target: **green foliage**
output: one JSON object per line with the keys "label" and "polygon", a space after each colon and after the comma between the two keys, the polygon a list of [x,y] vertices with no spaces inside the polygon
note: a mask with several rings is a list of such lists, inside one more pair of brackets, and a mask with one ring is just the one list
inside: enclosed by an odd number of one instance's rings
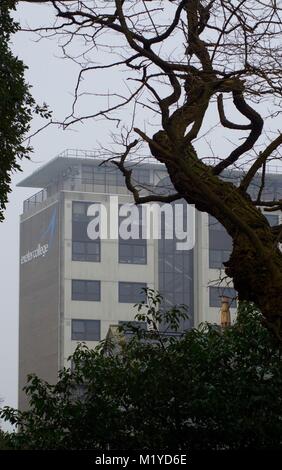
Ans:
{"label": "green foliage", "polygon": [[18,24],[11,19],[11,11],[15,10],[16,0],[1,0],[0,5],[0,222],[4,218],[3,213],[8,199],[8,195],[10,191],[11,175],[11,171],[20,170],[20,165],[17,161],[27,157],[32,148],[24,143],[24,139],[30,128],[30,123],[33,111],[43,117],[50,117],[50,114],[45,104],[41,107],[37,106],[30,93],[30,87],[26,84],[24,76],[26,67],[21,60],[14,56],[10,48],[10,41],[11,37],[19,28]]}
{"label": "green foliage", "polygon": [[0,428],[0,451],[5,450],[11,450],[10,443],[9,445],[10,439],[10,437],[8,433],[4,433]]}
{"label": "green foliage", "polygon": [[[26,391],[30,401],[30,411],[22,412],[9,408],[4,408],[1,414],[3,418],[20,427],[18,433],[11,436],[11,444],[16,448],[49,449],[147,449],[159,448],[196,449],[282,448],[282,371],[279,345],[262,325],[260,313],[252,305],[240,304],[237,322],[233,326],[224,330],[215,325],[206,324],[175,337],[163,335],[158,329],[158,321],[163,318],[159,307],[160,297],[155,298],[152,291],[148,291],[148,301],[138,308],[137,320],[149,320],[151,331],[134,328],[128,335],[129,326],[116,338],[106,340],[94,350],[90,350],[84,345],[80,345],[72,357],[73,368],[61,370],[57,385],[51,385],[34,376],[30,376]],[[177,326],[178,318],[186,315],[182,307],[166,313],[166,322]]]}

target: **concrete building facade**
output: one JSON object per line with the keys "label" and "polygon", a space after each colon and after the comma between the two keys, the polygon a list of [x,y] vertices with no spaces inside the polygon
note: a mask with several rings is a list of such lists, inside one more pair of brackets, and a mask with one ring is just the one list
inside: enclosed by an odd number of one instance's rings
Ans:
{"label": "concrete building facade", "polygon": [[[56,381],[57,371],[68,363],[68,358],[74,351],[78,342],[85,341],[91,348],[106,336],[109,326],[118,322],[133,320],[135,313],[133,305],[140,300],[140,290],[145,286],[159,290],[163,296],[166,307],[184,303],[188,306],[189,321],[184,324],[183,329],[195,326],[204,321],[219,322],[220,295],[230,296],[232,319],[236,313],[235,290],[225,281],[220,283],[222,264],[228,258],[231,248],[231,241],[223,227],[206,214],[195,211],[195,246],[191,249],[178,251],[176,247],[176,239],[123,240],[119,239],[89,239],[88,226],[92,219],[88,209],[95,203],[108,207],[113,196],[118,197],[118,204],[133,202],[132,196],[125,187],[123,175],[112,163],[101,165],[102,160],[91,152],[68,150],[57,156],[21,182],[18,186],[40,188],[39,192],[25,201],[20,223],[20,303],[19,326],[19,408],[24,409],[27,403],[22,391],[28,373],[35,373],[52,384]],[[132,164],[132,174],[137,186],[145,192],[154,188],[168,189],[166,169],[161,165],[145,163]],[[282,185],[280,175],[272,175],[268,186],[278,193]],[[279,222],[277,213],[270,216],[273,226]]]}

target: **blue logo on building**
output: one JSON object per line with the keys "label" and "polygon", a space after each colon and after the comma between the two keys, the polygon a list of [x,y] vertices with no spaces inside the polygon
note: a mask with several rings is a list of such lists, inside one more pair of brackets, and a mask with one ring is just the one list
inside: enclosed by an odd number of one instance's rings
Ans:
{"label": "blue logo on building", "polygon": [[57,224],[57,207],[55,207],[52,212],[49,224],[47,228],[42,234],[40,238],[40,241],[44,240],[43,239],[47,240],[49,251],[53,243]]}
{"label": "blue logo on building", "polygon": [[21,264],[24,264],[33,260],[40,257],[45,257],[48,253],[51,248],[54,241],[55,234],[57,223],[57,207],[55,207],[52,212],[49,224],[46,230],[44,230],[40,237],[39,242],[36,248],[28,252],[21,256]]}

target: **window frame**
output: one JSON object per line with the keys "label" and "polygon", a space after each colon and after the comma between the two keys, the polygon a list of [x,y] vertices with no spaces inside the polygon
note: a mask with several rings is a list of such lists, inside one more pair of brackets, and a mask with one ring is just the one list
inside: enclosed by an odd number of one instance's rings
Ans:
{"label": "window frame", "polygon": [[[143,290],[142,292],[142,289],[147,288],[147,283],[143,282],[118,281],[118,302],[120,303],[124,303],[137,304],[142,301],[145,300],[145,294]],[[136,293],[133,289],[138,287],[139,285],[140,293],[138,294],[140,297],[139,299],[137,298],[133,299],[133,295],[128,295],[128,296],[121,292],[121,288],[125,287],[125,285],[128,285],[132,290],[129,292],[132,294]]]}
{"label": "window frame", "polygon": [[[87,215],[87,210],[90,205],[96,203],[93,201],[72,201],[72,257],[72,261],[81,262],[101,262],[101,242],[100,238],[95,239],[97,240],[92,240],[86,237],[87,231],[87,224],[91,221],[91,217]],[[85,224],[85,236],[77,237],[76,236],[74,240],[74,231],[76,222],[79,226]],[[75,205],[80,205],[84,210],[79,213],[75,213]],[[83,247],[83,254],[82,251],[75,250],[75,244],[81,244]],[[95,245],[97,253],[98,254],[89,252],[90,247],[94,247]]]}
{"label": "window frame", "polygon": [[[91,301],[100,302],[101,300],[101,281],[99,280],[92,280],[76,279],[72,279],[71,286],[71,300],[74,301]],[[83,297],[79,298],[76,296],[75,298],[75,283],[84,286],[84,292],[82,292],[82,294],[84,293],[86,297],[82,298]],[[97,293],[99,294],[96,296],[91,296],[91,292],[89,292],[88,287],[90,284],[98,286]]]}
{"label": "window frame", "polygon": [[[142,216],[143,218],[142,208],[138,206],[139,216],[138,224],[139,232],[139,239],[134,239],[130,238],[125,240],[121,238],[119,233],[118,244],[118,259],[120,264],[126,264],[147,265],[147,254],[148,250],[147,243],[147,239],[142,238],[143,222]],[[135,248],[140,247],[140,246],[144,248],[145,255],[141,258],[135,255],[134,256],[134,252]],[[121,253],[122,247],[128,247],[131,253],[131,255],[127,257],[123,257]],[[122,221],[128,217],[126,216],[119,216],[119,228]],[[120,209],[121,204],[118,208]]]}
{"label": "window frame", "polygon": [[[71,340],[76,341],[100,341],[101,339],[101,320],[91,319],[81,319],[73,318],[71,321]],[[75,337],[75,335],[74,326],[75,322],[83,322],[84,326],[84,336],[83,338],[79,338]],[[94,340],[93,338],[89,339],[89,337],[91,332],[87,327],[87,325],[94,324],[93,322],[95,322],[98,328],[97,329],[97,337],[96,335]],[[83,335],[83,332],[80,334]],[[93,333],[94,329],[92,332]]]}

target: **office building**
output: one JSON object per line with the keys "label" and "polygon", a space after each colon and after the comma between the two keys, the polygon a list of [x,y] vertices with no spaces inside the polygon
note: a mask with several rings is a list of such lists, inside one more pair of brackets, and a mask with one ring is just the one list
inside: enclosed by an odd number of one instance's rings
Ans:
{"label": "office building", "polygon": [[[133,201],[132,196],[125,187],[123,175],[112,163],[102,164],[102,160],[92,152],[73,150],[68,150],[51,160],[21,182],[19,186],[41,189],[36,194],[24,202],[20,223],[20,305],[19,328],[19,406],[21,410],[26,406],[25,397],[22,391],[28,373],[35,373],[52,384],[56,381],[57,371],[64,366],[80,341],[85,341],[91,348],[107,335],[109,326],[120,322],[133,320],[135,313],[133,305],[142,298],[142,287],[158,289],[163,296],[166,307],[181,304],[187,304],[189,319],[182,326],[188,328],[205,321],[220,322],[220,295],[230,297],[232,320],[236,312],[236,294],[232,288],[223,283],[218,287],[223,262],[228,259],[231,248],[231,240],[221,225],[206,214],[195,211],[194,225],[195,243],[193,248],[178,250],[176,238],[147,239],[97,238],[89,237],[90,224],[93,219],[92,204],[108,207],[115,199],[116,207]],[[149,190],[165,191],[169,189],[168,177],[164,166],[156,163],[132,163],[132,175],[136,185],[145,193]],[[279,174],[272,174],[267,189],[278,194],[282,185]],[[270,214],[271,223],[278,224],[278,214]],[[123,217],[119,215],[119,224]]]}

